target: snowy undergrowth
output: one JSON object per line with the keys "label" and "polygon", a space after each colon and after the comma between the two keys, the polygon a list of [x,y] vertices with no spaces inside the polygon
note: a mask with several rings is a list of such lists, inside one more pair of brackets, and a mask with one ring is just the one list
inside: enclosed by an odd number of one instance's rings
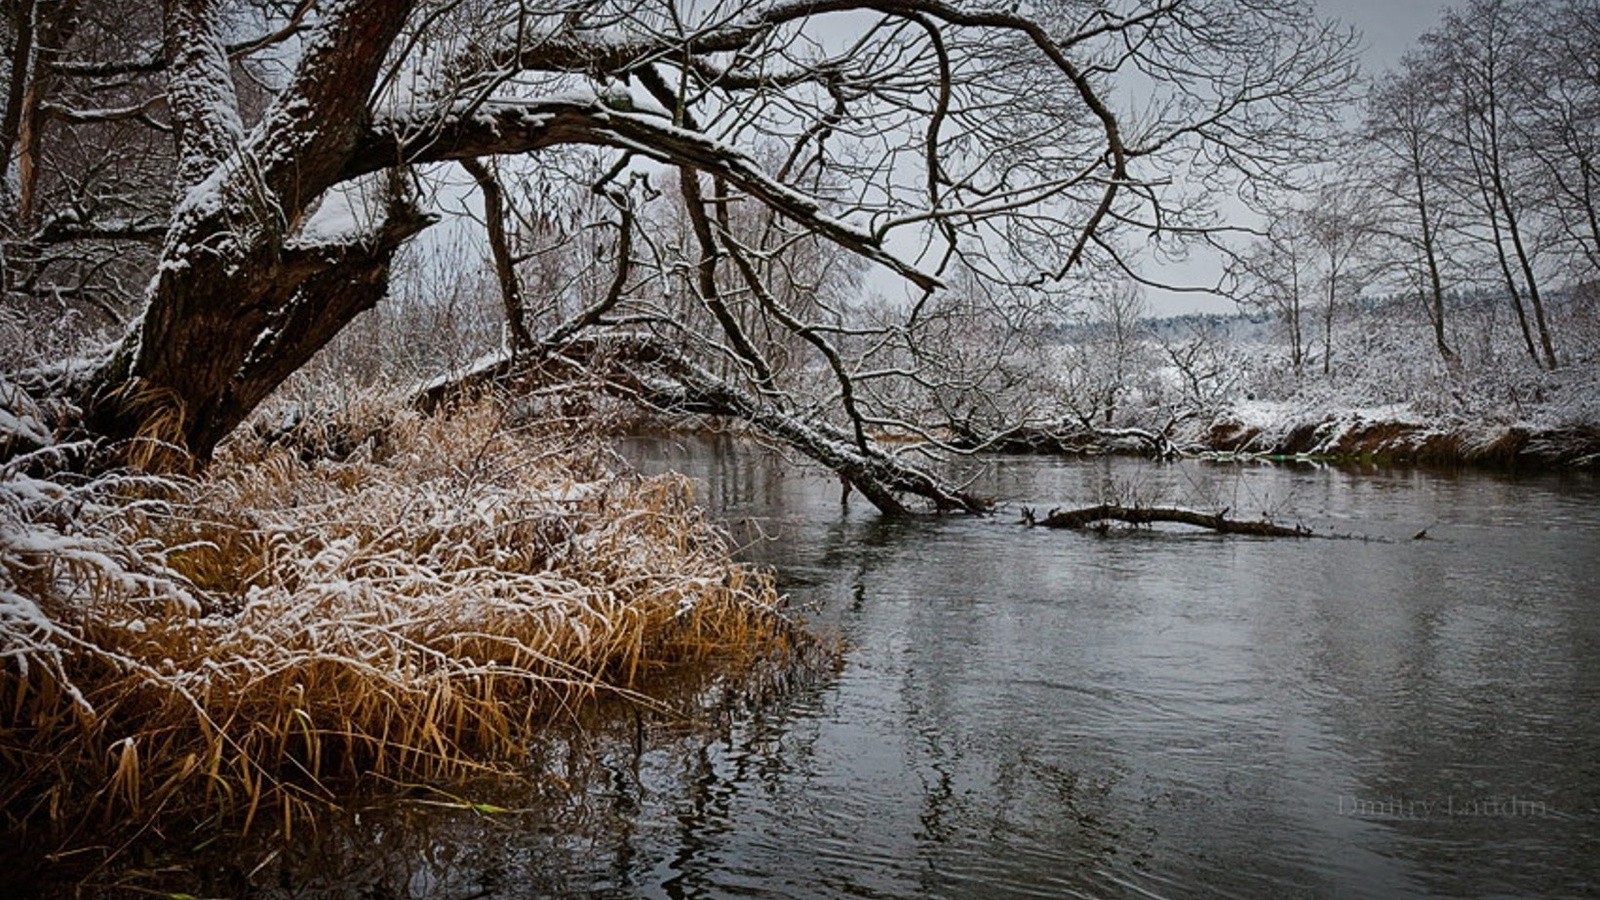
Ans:
{"label": "snowy undergrowth", "polygon": [[1218,449],[1449,463],[1480,461],[1501,464],[1592,464],[1600,445],[1600,341],[1591,322],[1575,314],[1561,327],[1563,365],[1555,371],[1542,370],[1529,359],[1515,331],[1486,325],[1451,338],[1460,355],[1453,366],[1441,361],[1424,323],[1406,319],[1401,310],[1385,309],[1348,322],[1338,334],[1326,366],[1319,346],[1297,371],[1276,333],[1244,330],[1231,337],[1219,330],[1206,350],[1230,353],[1234,363],[1205,370],[1208,404],[1196,403],[1193,389],[1175,372],[1166,372],[1148,388],[1131,395],[1124,418],[1158,421],[1176,411],[1185,412],[1173,434],[1175,442],[1193,449]]}
{"label": "snowy undergrowth", "polygon": [[686,660],[781,654],[796,637],[766,576],[729,562],[725,541],[697,512],[681,479],[616,476],[598,444],[571,432],[510,432],[493,405],[450,417],[424,418],[389,408],[343,430],[362,436],[342,459],[325,458],[326,446],[290,435],[270,445],[253,436],[237,439],[203,475],[191,480],[109,477],[76,483],[30,477],[14,464],[0,476],[0,801],[13,824],[94,812],[142,821],[168,814],[290,814],[336,796],[333,781],[374,771],[396,779],[448,778],[520,759],[537,730],[588,696],[642,691],[648,675]]}

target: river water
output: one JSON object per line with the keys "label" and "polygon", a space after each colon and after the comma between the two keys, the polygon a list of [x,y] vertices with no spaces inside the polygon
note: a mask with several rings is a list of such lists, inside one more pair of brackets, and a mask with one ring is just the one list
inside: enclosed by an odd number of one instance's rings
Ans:
{"label": "river water", "polygon": [[707,748],[687,795],[650,798],[674,826],[648,836],[624,881],[638,893],[657,896],[934,897],[1600,897],[1600,480],[1581,474],[1522,477],[1394,471],[1352,473],[1324,467],[1011,458],[992,463],[976,486],[1002,499],[1046,509],[1115,499],[1217,507],[1367,539],[1287,541],[1217,537],[1178,530],[1084,534],[1023,529],[1010,516],[888,523],[861,506],[841,511],[838,483],[731,444],[656,441],[631,448],[643,468],[676,469],[703,481],[703,499],[748,542],[747,556],[779,567],[789,594],[848,646],[837,676],[759,713]]}
{"label": "river water", "polygon": [[[1600,480],[1592,475],[1505,476],[1103,459],[1006,458],[985,463],[974,486],[1010,504],[996,517],[884,521],[858,497],[842,509],[837,479],[726,440],[635,440],[624,452],[643,471],[679,470],[696,480],[698,498],[729,525],[748,559],[777,568],[782,586],[815,629],[841,642],[839,659],[758,703],[740,690],[696,687],[701,721],[624,716],[550,751],[532,767],[539,791],[462,788],[459,794],[516,812],[446,810],[436,802],[380,803],[260,856],[230,851],[230,864],[206,868],[205,892],[227,896],[309,897],[1215,898],[1600,897]],[[1106,500],[1187,505],[1304,525],[1343,539],[1265,540],[1173,530],[1060,533],[1017,525],[1019,507],[1083,506]]]}

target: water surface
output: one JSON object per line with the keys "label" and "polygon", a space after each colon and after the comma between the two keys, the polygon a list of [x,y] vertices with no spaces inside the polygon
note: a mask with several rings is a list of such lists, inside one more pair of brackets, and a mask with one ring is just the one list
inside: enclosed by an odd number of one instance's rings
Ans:
{"label": "water surface", "polygon": [[893,524],[860,507],[841,510],[838,484],[733,446],[662,441],[633,448],[644,467],[678,469],[702,480],[705,500],[749,542],[746,555],[780,567],[792,596],[849,643],[838,678],[768,711],[711,749],[696,798],[657,797],[683,827],[634,883],[645,893],[666,896],[1580,897],[1600,895],[1600,485],[1592,477],[1339,471],[1334,469],[1011,458],[990,465],[977,487],[1038,509],[1116,500],[1186,503],[1372,539],[1292,541],[1217,537],[1180,530],[1080,534],[1018,528],[1015,515]]}

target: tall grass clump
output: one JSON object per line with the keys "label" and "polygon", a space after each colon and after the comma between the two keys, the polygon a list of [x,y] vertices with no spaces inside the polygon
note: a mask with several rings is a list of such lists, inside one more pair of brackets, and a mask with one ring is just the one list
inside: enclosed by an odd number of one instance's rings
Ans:
{"label": "tall grass clump", "polygon": [[339,454],[299,433],[273,442],[242,435],[197,477],[104,476],[76,482],[28,476],[26,464],[0,469],[0,801],[11,830],[64,822],[89,834],[114,822],[154,823],[175,817],[226,820],[245,829],[266,814],[290,823],[368,773],[400,780],[450,779],[525,763],[539,730],[599,694],[644,697],[651,674],[693,660],[767,657],[788,650],[795,637],[767,576],[730,562],[723,536],[697,513],[684,480],[615,474],[600,444],[574,431],[507,429],[502,409],[489,404],[434,418],[389,408],[354,413]]}

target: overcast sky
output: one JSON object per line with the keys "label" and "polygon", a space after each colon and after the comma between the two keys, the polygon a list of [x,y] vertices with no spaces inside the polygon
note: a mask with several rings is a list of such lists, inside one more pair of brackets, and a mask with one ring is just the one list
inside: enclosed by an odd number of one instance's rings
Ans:
{"label": "overcast sky", "polygon": [[1325,15],[1337,18],[1356,26],[1364,33],[1367,49],[1366,66],[1373,74],[1391,66],[1422,33],[1437,24],[1442,10],[1452,4],[1444,0],[1315,0]]}

